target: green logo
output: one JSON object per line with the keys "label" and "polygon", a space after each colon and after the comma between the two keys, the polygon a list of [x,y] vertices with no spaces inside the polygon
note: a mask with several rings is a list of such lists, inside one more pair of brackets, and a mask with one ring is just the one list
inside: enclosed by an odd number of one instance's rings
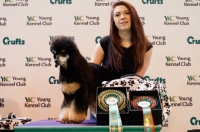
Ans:
{"label": "green logo", "polygon": [[27,62],[35,62],[34,59],[36,57],[26,57]]}
{"label": "green logo", "polygon": [[194,2],[191,0],[184,0],[187,2]]}
{"label": "green logo", "polygon": [[170,62],[168,61],[172,62],[175,62],[174,57],[175,56],[166,56],[167,61]]}
{"label": "green logo", "polygon": [[193,36],[189,36],[187,39],[188,44],[200,44],[200,40],[195,40]]}
{"label": "green logo", "polygon": [[4,76],[1,76],[2,83],[3,82],[10,82],[9,78],[11,77],[6,76],[8,77]]}
{"label": "green logo", "polygon": [[164,16],[165,20],[168,21],[174,21],[172,17],[174,16]]}
{"label": "green logo", "polygon": [[50,37],[50,41],[56,40],[54,39],[57,37],[54,36],[48,36]]}
{"label": "green logo", "polygon": [[174,96],[169,96],[170,102],[177,102],[176,99],[178,97]]}
{"label": "green logo", "polygon": [[72,4],[72,0],[50,0],[50,3],[53,4]]}
{"label": "green logo", "polygon": [[163,0],[142,0],[142,3],[145,4],[163,4]]}
{"label": "green logo", "polygon": [[77,21],[83,21],[83,16],[74,16],[76,22]]}
{"label": "green logo", "polygon": [[29,22],[30,21],[36,21],[35,18],[35,16],[27,16]]}
{"label": "green logo", "polygon": [[26,102],[34,103],[33,99],[36,97],[25,97]]}
{"label": "green logo", "polygon": [[190,81],[197,81],[196,77],[198,76],[187,76],[189,82]]}
{"label": "green logo", "polygon": [[10,0],[5,0],[5,2],[13,2]]}
{"label": "green logo", "polygon": [[58,80],[53,76],[52,75],[49,79],[49,84],[60,84],[60,81]]}
{"label": "green logo", "polygon": [[101,38],[100,36],[97,36],[95,39],[96,44],[98,44],[100,42]]}
{"label": "green logo", "polygon": [[200,119],[199,121],[196,117],[192,117],[190,120],[191,125],[200,125]]}

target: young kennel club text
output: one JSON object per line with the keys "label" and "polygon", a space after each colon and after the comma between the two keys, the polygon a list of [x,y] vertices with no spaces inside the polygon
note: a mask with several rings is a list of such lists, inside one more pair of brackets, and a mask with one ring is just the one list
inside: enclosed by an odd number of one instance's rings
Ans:
{"label": "young kennel club text", "polygon": [[26,57],[26,61],[27,61],[25,64],[26,67],[41,67],[39,66],[46,67],[50,67],[51,66],[50,61],[51,63],[51,58],[47,58],[37,57]]}
{"label": "young kennel club text", "polygon": [[43,107],[41,108],[47,107],[51,107],[51,98],[47,98],[35,97],[25,97],[26,102],[25,105],[26,108],[34,108]]}
{"label": "young kennel club text", "polygon": [[26,78],[25,77],[21,77],[11,76],[13,77],[9,76],[0,76],[1,79],[0,86],[26,86]]}

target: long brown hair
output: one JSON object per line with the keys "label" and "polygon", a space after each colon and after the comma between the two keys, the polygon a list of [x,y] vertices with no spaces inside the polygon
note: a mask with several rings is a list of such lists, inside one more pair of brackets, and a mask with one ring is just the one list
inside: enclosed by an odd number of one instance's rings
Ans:
{"label": "long brown hair", "polygon": [[118,29],[115,24],[114,21],[113,16],[114,18],[114,10],[117,6],[122,5],[126,6],[128,8],[131,18],[131,44],[134,46],[131,46],[133,51],[132,50],[133,60],[133,70],[136,71],[143,67],[144,56],[147,49],[148,43],[149,43],[146,37],[144,31],[143,26],[135,8],[129,3],[124,1],[118,1],[113,4],[111,13],[110,22],[110,38],[111,43],[110,50],[111,53],[109,59],[112,69],[114,68],[115,69],[118,71],[123,68],[122,65],[123,51],[121,45],[120,47],[121,41],[121,39],[118,33]]}

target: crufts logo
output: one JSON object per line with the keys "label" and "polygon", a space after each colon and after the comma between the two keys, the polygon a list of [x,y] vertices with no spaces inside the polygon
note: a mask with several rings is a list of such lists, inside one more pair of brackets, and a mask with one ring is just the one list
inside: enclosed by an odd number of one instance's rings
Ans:
{"label": "crufts logo", "polygon": [[200,40],[196,39],[192,36],[189,36],[187,39],[188,44],[200,44]]}
{"label": "crufts logo", "polygon": [[167,67],[168,66],[191,66],[191,58],[190,57],[186,57],[176,56],[178,57],[172,56],[166,56],[166,58],[167,62],[165,63]]}
{"label": "crufts logo", "polygon": [[161,83],[166,84],[166,79],[164,79],[161,77],[157,77],[156,79],[152,79],[148,76],[145,76],[144,78],[150,81],[153,81]]}
{"label": "crufts logo", "polygon": [[6,45],[11,45],[9,44],[14,45],[24,45],[25,44],[25,40],[20,39],[22,38],[17,38],[14,40],[12,40],[8,37],[4,37],[3,40],[3,44]]}
{"label": "crufts logo", "polygon": [[49,79],[49,84],[60,84],[60,81],[53,76],[52,75]]}
{"label": "crufts logo", "polygon": [[95,39],[96,44],[100,43],[101,37],[99,36],[98,35]]}
{"label": "crufts logo", "polygon": [[145,4],[163,4],[163,0],[142,0],[142,3]]}
{"label": "crufts logo", "polygon": [[188,82],[187,80],[187,85],[200,85],[200,81],[199,83],[198,78],[200,78],[200,76],[196,75],[189,75],[187,76]]}
{"label": "crufts logo", "polygon": [[72,4],[72,0],[50,0],[50,3],[53,4]]}
{"label": "crufts logo", "polygon": [[191,125],[200,125],[200,119],[199,121],[196,117],[192,117],[190,120]]}

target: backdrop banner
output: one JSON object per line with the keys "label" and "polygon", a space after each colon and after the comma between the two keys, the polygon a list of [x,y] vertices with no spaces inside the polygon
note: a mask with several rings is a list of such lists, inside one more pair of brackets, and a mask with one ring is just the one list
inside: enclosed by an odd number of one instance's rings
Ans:
{"label": "backdrop banner", "polygon": [[[19,117],[30,117],[34,122],[43,119],[48,119],[50,120],[58,118],[60,112],[63,96],[59,86],[59,68],[55,68],[53,57],[49,44],[57,35],[64,35],[73,39],[76,43],[81,53],[88,61],[90,60],[96,44],[98,44],[101,38],[109,34],[109,26],[111,7],[115,1],[113,0],[1,0],[0,3],[0,114],[3,119],[12,111]],[[200,116],[199,111],[200,105],[199,101],[200,85],[200,63],[199,58],[200,52],[200,0],[127,0],[135,7],[143,24],[146,36],[153,45],[153,52],[150,65],[146,73],[145,78],[162,83],[166,85],[168,94],[171,102],[171,112],[168,123],[163,124],[162,132],[188,132],[186,131],[200,128]],[[88,113],[87,119],[90,118]]]}

